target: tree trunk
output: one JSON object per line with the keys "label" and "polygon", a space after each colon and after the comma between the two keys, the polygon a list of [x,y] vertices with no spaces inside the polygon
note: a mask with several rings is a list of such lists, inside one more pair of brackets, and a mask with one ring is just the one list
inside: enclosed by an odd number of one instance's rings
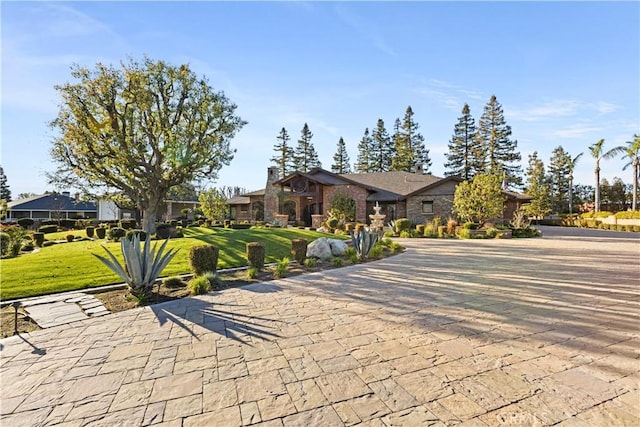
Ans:
{"label": "tree trunk", "polygon": [[600,170],[599,165],[597,165],[595,171],[595,203],[594,210],[595,212],[599,212],[600,202],[600,189],[599,176]]}
{"label": "tree trunk", "polygon": [[635,211],[637,210],[638,188],[639,166],[639,161],[637,155],[634,159],[633,164],[633,172],[634,176],[633,185],[633,193],[632,206],[632,210]]}
{"label": "tree trunk", "polygon": [[161,199],[157,197],[152,197],[149,201],[149,205],[141,209],[143,214],[142,223],[142,229],[150,235],[155,233],[156,229],[156,219],[159,206],[161,202]]}
{"label": "tree trunk", "polygon": [[568,202],[569,214],[572,214],[572,210],[573,206],[572,201],[573,203],[573,173],[571,173],[569,178],[570,182],[569,189],[569,200]]}

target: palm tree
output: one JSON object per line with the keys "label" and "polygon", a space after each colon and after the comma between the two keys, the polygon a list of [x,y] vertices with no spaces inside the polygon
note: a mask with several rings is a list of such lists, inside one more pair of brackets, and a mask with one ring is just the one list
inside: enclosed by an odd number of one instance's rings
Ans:
{"label": "palm tree", "polygon": [[568,200],[569,213],[572,214],[573,191],[573,181],[574,175],[573,175],[575,167],[576,166],[578,161],[581,157],[583,154],[581,151],[581,153],[574,157],[570,163],[569,176],[570,185],[569,186],[569,202]]}
{"label": "palm tree", "polygon": [[640,149],[640,135],[634,133],[634,140],[626,142],[627,146],[623,148],[624,158],[628,158],[629,162],[623,168],[624,171],[631,165],[633,169],[633,190],[632,209],[633,211],[637,210],[638,188],[638,182],[640,175],[640,163],[639,159]]}
{"label": "palm tree", "polygon": [[600,139],[599,141],[592,145],[588,147],[590,152],[592,156],[596,161],[595,174],[595,212],[599,212],[600,200],[600,159],[609,159],[614,157],[622,151],[625,148],[620,146],[611,149],[603,153],[603,149],[604,139]]}

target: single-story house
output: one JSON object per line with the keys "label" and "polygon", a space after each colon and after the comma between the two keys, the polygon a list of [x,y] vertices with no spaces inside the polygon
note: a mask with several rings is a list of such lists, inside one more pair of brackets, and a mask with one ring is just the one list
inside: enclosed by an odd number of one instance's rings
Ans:
{"label": "single-story house", "polygon": [[[370,222],[368,216],[374,212],[373,207],[378,204],[387,221],[399,218],[410,218],[415,224],[429,221],[435,217],[446,219],[453,215],[453,200],[456,186],[464,180],[456,176],[444,178],[422,173],[420,169],[415,173],[395,171],[391,172],[348,174],[336,174],[320,168],[315,168],[308,172],[297,171],[281,179],[278,178],[277,168],[271,166],[268,170],[266,189],[234,197],[227,201],[232,219],[252,221],[262,219],[271,222],[286,215],[289,222],[303,223],[308,226],[318,227],[326,218],[326,214],[331,208],[331,202],[336,194],[347,194],[356,204],[356,221],[366,223]],[[521,205],[530,201],[530,197],[519,193],[504,191],[505,201],[504,220],[510,220],[515,210]]]}
{"label": "single-story house", "polygon": [[[72,197],[69,191],[60,193],[50,193],[13,201],[7,204],[7,214],[6,221],[12,221],[21,218],[30,218],[35,220],[54,219],[93,219],[104,221],[135,218],[135,211],[127,209],[121,209],[112,200],[86,201],[80,200],[78,196]],[[183,217],[181,210],[187,208],[192,210],[199,207],[200,203],[196,200],[166,200],[164,205],[157,211],[157,220],[168,220]]]}
{"label": "single-story house", "polygon": [[23,218],[40,219],[90,219],[97,218],[98,210],[96,202],[80,201],[78,197],[71,197],[70,192],[63,192],[61,193],[50,193],[12,201],[7,204],[7,221]]}

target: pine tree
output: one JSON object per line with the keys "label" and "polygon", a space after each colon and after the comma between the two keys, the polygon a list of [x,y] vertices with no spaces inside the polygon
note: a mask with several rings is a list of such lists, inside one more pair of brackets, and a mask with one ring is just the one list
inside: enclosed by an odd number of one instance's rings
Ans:
{"label": "pine tree", "polygon": [[294,151],[294,165],[296,169],[302,172],[307,172],[311,169],[322,166],[311,140],[313,136],[312,132],[310,131],[307,123],[305,123],[301,132],[301,137],[298,141],[298,144]]}
{"label": "pine tree", "polygon": [[9,202],[12,200],[11,197],[11,192],[7,183],[7,178],[1,165],[0,167],[0,199],[7,201],[5,202]]}
{"label": "pine tree", "polygon": [[277,137],[278,142],[275,144],[273,149],[276,153],[276,155],[270,159],[278,167],[278,171],[280,178],[285,177],[294,170],[294,153],[293,148],[288,145],[290,138],[284,126]]}
{"label": "pine tree", "polygon": [[506,124],[502,108],[494,94],[485,106],[477,128],[476,137],[478,146],[479,160],[479,164],[484,173],[496,174],[501,176],[504,174],[508,185],[522,186],[522,182],[520,160],[521,162],[521,154],[517,151],[517,140],[510,140],[511,132],[511,127]]}
{"label": "pine tree", "polygon": [[373,141],[369,133],[369,129],[367,127],[362,138],[358,144],[358,152],[356,164],[354,166],[355,172],[360,173],[370,173],[370,160],[371,152]]}
{"label": "pine tree", "polygon": [[569,211],[570,176],[572,172],[572,157],[564,150],[562,146],[558,146],[553,150],[549,163],[548,174],[551,202],[551,208],[553,212],[564,213]]}
{"label": "pine tree", "polygon": [[432,163],[429,154],[429,150],[425,148],[424,137],[418,131],[419,126],[415,121],[413,112],[411,106],[408,106],[400,126],[396,133],[395,141],[395,155],[392,164],[392,169],[400,171],[415,172],[418,166],[422,166],[424,172],[428,171]]}
{"label": "pine tree", "polygon": [[551,212],[549,192],[549,188],[545,174],[545,170],[543,162],[538,157],[537,151],[529,156],[528,167],[526,171],[527,180],[525,192],[532,198],[531,202],[525,208],[528,215],[535,217],[543,217]]}
{"label": "pine tree", "polygon": [[480,167],[477,157],[479,153],[478,150],[475,137],[476,131],[475,121],[471,115],[469,106],[465,103],[462,110],[462,114],[454,128],[454,132],[448,146],[449,151],[446,155],[447,161],[444,166],[446,167],[445,176],[459,176],[465,180],[470,180],[479,171]]}
{"label": "pine tree", "polygon": [[369,172],[386,172],[390,170],[391,166],[391,161],[393,154],[391,139],[385,127],[384,121],[382,119],[378,119],[376,127],[372,133],[372,147],[369,159]]}
{"label": "pine tree", "polygon": [[344,174],[351,173],[350,162],[349,156],[346,149],[346,145],[343,138],[341,136],[338,142],[337,150],[333,157],[334,162],[331,168],[332,172],[340,174]]}

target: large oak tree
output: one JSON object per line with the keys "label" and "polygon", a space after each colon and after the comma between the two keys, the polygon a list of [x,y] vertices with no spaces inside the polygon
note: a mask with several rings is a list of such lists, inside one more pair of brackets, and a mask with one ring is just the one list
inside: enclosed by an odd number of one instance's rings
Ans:
{"label": "large oak tree", "polygon": [[230,146],[230,140],[247,123],[235,114],[236,106],[221,92],[214,91],[205,77],[200,78],[186,65],[175,66],[145,57],[140,63],[134,60],[121,62],[119,67],[99,63],[92,69],[74,65],[71,74],[74,81],[56,87],[62,98],[57,118],[51,122],[51,127],[59,133],[54,139],[51,154],[58,167],[55,173],[50,174],[50,179],[61,184],[74,186],[94,194],[117,191],[131,199],[143,213],[143,230],[154,232],[156,214],[170,189],[186,182],[204,179],[214,179],[221,167],[230,163],[235,152]]}

